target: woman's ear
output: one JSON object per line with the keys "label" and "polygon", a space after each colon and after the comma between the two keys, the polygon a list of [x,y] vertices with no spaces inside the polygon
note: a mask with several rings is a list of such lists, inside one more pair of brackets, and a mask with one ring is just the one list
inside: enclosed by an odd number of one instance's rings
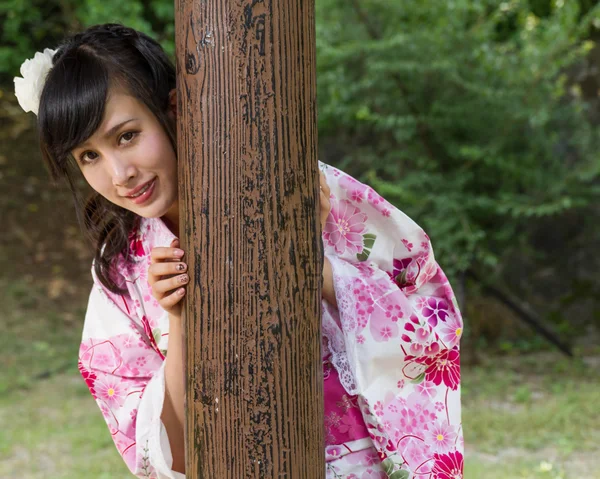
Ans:
{"label": "woman's ear", "polygon": [[171,116],[173,120],[175,120],[177,115],[177,93],[176,89],[172,89],[169,94],[169,116]]}

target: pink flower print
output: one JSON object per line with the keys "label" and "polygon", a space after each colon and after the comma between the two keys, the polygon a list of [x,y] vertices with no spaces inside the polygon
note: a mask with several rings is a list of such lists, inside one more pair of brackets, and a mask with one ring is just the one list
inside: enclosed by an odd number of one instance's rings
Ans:
{"label": "pink flower print", "polygon": [[136,231],[130,237],[130,245],[129,245],[131,253],[136,257],[140,257],[145,256],[145,252],[143,242],[143,235],[138,235]]}
{"label": "pink flower print", "polygon": [[398,304],[391,304],[387,306],[385,314],[387,318],[391,319],[394,322],[398,322],[402,317],[403,319],[404,314],[400,305]]}
{"label": "pink flower print", "polygon": [[411,252],[413,247],[413,244],[408,241],[409,240],[403,239],[402,238],[402,242],[409,252]]}
{"label": "pink flower print", "polygon": [[96,381],[96,386],[98,398],[103,400],[111,406],[115,406],[120,407],[125,398],[126,392],[125,390],[117,380],[112,378],[107,378],[105,381]]}
{"label": "pink flower print", "polygon": [[405,381],[403,380],[399,380],[397,384],[397,386],[399,389],[403,389],[405,385]]}
{"label": "pink flower print", "polygon": [[449,348],[451,348],[458,344],[462,335],[463,329],[463,324],[458,315],[449,315],[447,321],[441,325],[440,332],[441,338]]}
{"label": "pink flower print", "polygon": [[143,368],[146,364],[147,361],[145,357],[141,356],[136,359],[136,365],[141,368]]}
{"label": "pink flower print", "polygon": [[429,479],[431,470],[430,461],[431,463],[431,452],[429,446],[420,440],[413,438],[411,438],[402,442],[403,456],[407,462],[406,467],[413,470],[416,473],[414,477],[416,479]]}
{"label": "pink flower print", "polygon": [[397,323],[387,321],[384,315],[377,314],[372,316],[370,325],[370,329],[374,340],[378,342],[386,342],[393,338],[398,336],[399,332],[399,328]]}
{"label": "pink flower print", "polygon": [[[416,343],[412,343],[410,346],[409,350],[411,354],[412,355],[416,357],[421,356],[422,353],[424,348],[421,344]],[[403,338],[407,342],[411,341],[409,337],[408,339],[408,336],[404,335]],[[406,337],[407,339],[404,338]]]}
{"label": "pink flower print", "polygon": [[458,451],[457,451],[446,454],[434,454],[435,463],[432,472],[433,476],[432,479],[463,479],[463,466],[464,460],[463,455]]}
{"label": "pink flower print", "polygon": [[136,418],[137,414],[137,409],[134,409],[130,411],[130,416],[132,420]]}
{"label": "pink flower print", "polygon": [[96,374],[90,370],[86,369],[81,361],[78,361],[78,368],[80,373],[95,400],[97,398],[95,389],[95,385],[97,378]]}
{"label": "pink flower print", "polygon": [[362,191],[358,190],[359,189],[354,189],[350,194],[350,196],[351,200],[357,203],[362,203],[363,198]]}
{"label": "pink flower print", "polygon": [[444,404],[441,402],[439,401],[435,403],[435,408],[438,412],[442,412],[445,408]]}
{"label": "pink flower print", "polygon": [[356,336],[357,343],[360,344],[364,344],[366,340],[364,336],[360,334]]}
{"label": "pink flower print", "polygon": [[388,340],[392,337],[392,330],[389,326],[385,326],[380,329],[380,336],[382,339],[387,341]]}
{"label": "pink flower print", "polygon": [[339,446],[328,446],[326,450],[326,454],[334,458],[340,456],[342,452],[342,448]]}
{"label": "pink flower print", "polygon": [[383,403],[382,403],[379,401],[377,401],[373,407],[374,411],[377,416],[383,416],[384,413],[383,408]]}
{"label": "pink flower print", "polygon": [[444,299],[431,297],[426,300],[426,304],[422,308],[421,312],[428,321],[432,327],[437,327],[438,320],[445,321],[448,316],[448,305]]}
{"label": "pink flower print", "polygon": [[105,354],[97,354],[94,358],[94,363],[96,367],[102,367],[113,364],[112,358],[109,355]]}
{"label": "pink flower print", "polygon": [[437,395],[437,390],[436,386],[433,382],[429,381],[425,381],[419,384],[415,388],[420,395],[428,399],[431,400]]}
{"label": "pink flower print", "polygon": [[387,474],[383,471],[379,470],[380,471],[374,470],[369,468],[362,474],[361,479],[386,479],[388,478]]}
{"label": "pink flower print", "polygon": [[136,338],[134,334],[130,334],[123,339],[123,343],[122,344],[124,348],[129,349],[135,347],[136,347],[136,343],[138,339],[139,338]]}
{"label": "pink flower print", "polygon": [[383,208],[381,212],[384,217],[390,217],[391,215],[391,211],[387,208]]}
{"label": "pink flower print", "polygon": [[438,354],[440,349],[440,345],[436,342],[432,342],[423,349],[423,351],[424,355],[429,356],[434,356]]}
{"label": "pink flower print", "polygon": [[423,344],[428,342],[430,334],[430,331],[425,328],[421,327],[416,330],[415,338],[418,343]]}
{"label": "pink flower print", "polygon": [[441,423],[437,423],[425,434],[426,442],[431,446],[432,450],[438,453],[444,453],[450,451],[453,447],[453,445],[457,437],[456,428],[445,422]]}
{"label": "pink flower print", "polygon": [[414,269],[413,262],[413,258],[405,258],[401,259],[393,259],[393,270],[390,276],[394,281],[398,287],[402,288],[414,285],[414,281],[416,277],[413,271]]}
{"label": "pink flower print", "polygon": [[363,234],[366,230],[365,224],[367,216],[345,199],[339,202],[331,201],[331,212],[327,219],[323,236],[330,246],[334,246],[336,253],[343,254],[347,250],[352,254],[362,253],[363,249]]}
{"label": "pink flower print", "polygon": [[453,390],[457,389],[460,382],[460,355],[457,347],[451,350],[442,350],[441,353],[434,357],[425,357],[420,360],[427,366],[425,373],[427,380],[433,381],[434,384],[439,385],[443,382],[445,385]]}

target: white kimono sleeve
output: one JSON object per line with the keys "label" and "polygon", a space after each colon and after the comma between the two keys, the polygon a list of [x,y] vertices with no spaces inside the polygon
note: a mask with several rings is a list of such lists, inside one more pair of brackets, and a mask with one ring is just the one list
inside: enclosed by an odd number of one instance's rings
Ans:
{"label": "white kimono sleeve", "polygon": [[462,477],[463,461],[463,442],[460,395],[460,358],[459,343],[463,328],[462,318],[449,282],[435,259],[428,236],[417,224],[370,188],[337,169],[321,164],[331,190],[331,210],[323,234],[325,253],[331,264],[338,309],[325,305],[323,312],[323,331],[341,382],[348,393],[357,396],[369,434],[389,477]]}
{"label": "white kimono sleeve", "polygon": [[130,471],[137,477],[151,479],[185,479],[184,475],[172,470],[172,456],[166,430],[161,420],[161,416],[165,392],[164,363],[163,357],[151,345],[142,328],[115,303],[116,295],[110,297],[99,285],[95,284],[90,295],[79,355],[79,369],[87,385],[100,408],[114,442]]}

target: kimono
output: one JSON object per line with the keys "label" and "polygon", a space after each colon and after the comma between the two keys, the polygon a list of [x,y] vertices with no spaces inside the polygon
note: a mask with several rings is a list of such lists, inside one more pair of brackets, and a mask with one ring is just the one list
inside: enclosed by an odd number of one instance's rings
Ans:
{"label": "kimono", "polygon": [[[331,191],[331,211],[323,232],[324,251],[332,266],[337,308],[322,300],[322,344],[325,415],[326,469],[323,476],[328,479],[458,479],[463,477],[463,437],[461,424],[459,343],[464,325],[448,280],[434,258],[429,238],[417,224],[371,189],[338,169],[319,163]],[[131,256],[127,262],[122,256],[115,262],[119,280],[128,293],[120,295],[108,291],[95,276],[87,310],[79,356],[79,369],[102,413],[117,448],[131,472],[139,478],[182,479],[186,476],[172,470],[171,448],[161,417],[165,388],[164,368],[168,347],[169,317],[153,297],[146,277],[152,248],[169,245],[174,237],[160,218],[141,218],[130,237]]]}

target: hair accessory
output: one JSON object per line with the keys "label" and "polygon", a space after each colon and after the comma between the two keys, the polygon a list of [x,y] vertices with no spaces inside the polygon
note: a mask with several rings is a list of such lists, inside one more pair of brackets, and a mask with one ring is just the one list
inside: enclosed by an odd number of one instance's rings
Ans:
{"label": "hair accessory", "polygon": [[15,91],[15,95],[20,105],[25,112],[32,112],[37,115],[38,113],[41,94],[48,73],[52,67],[52,59],[56,51],[50,49],[46,49],[42,52],[36,52],[34,58],[30,59],[24,61],[20,68],[21,77],[14,77]]}

